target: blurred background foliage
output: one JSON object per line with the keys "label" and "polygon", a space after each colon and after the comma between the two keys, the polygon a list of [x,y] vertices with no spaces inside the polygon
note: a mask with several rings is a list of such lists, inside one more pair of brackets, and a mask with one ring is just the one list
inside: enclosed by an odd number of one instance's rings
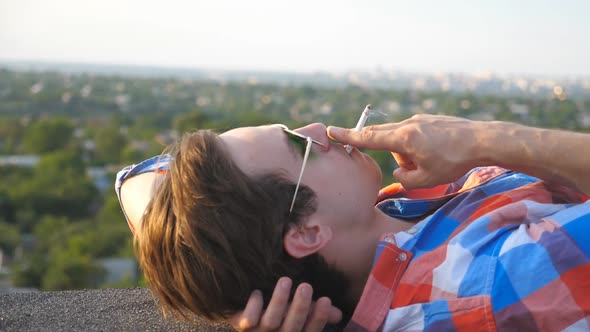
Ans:
{"label": "blurred background foliage", "polygon": [[[142,281],[133,260],[132,238],[113,189],[114,175],[123,166],[141,161],[159,153],[182,133],[199,128],[208,128],[223,131],[234,127],[278,123],[283,123],[293,128],[312,122],[352,127],[366,104],[372,103],[376,111],[369,124],[403,120],[417,113],[447,114],[481,120],[506,120],[532,125],[588,132],[590,125],[590,100],[561,95],[540,97],[481,95],[470,93],[433,92],[371,88],[354,85],[329,88],[306,85],[282,85],[230,82],[202,81],[168,78],[141,78],[48,72],[20,72],[0,69],[0,249],[3,253],[0,268],[0,278],[14,286],[50,290],[73,289],[96,287],[125,287],[141,285]],[[384,185],[394,180],[390,174],[396,166],[388,153],[369,152],[384,170]]]}

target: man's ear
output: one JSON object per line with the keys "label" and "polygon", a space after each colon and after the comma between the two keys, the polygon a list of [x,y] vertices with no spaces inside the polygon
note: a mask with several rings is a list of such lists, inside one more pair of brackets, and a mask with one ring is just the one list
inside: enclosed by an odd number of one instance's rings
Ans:
{"label": "man's ear", "polygon": [[314,223],[303,223],[305,224],[291,226],[284,236],[283,243],[285,249],[289,255],[295,258],[302,258],[317,252],[327,244],[332,238],[332,229],[326,225]]}

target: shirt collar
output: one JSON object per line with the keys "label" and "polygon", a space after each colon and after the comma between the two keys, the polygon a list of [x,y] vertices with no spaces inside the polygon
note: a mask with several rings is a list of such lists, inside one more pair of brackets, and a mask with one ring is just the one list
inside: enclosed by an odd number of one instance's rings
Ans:
{"label": "shirt collar", "polygon": [[412,253],[397,247],[394,233],[389,233],[382,236],[378,244],[374,262],[372,269],[358,304],[349,323],[344,331],[376,331],[384,321],[389,310],[400,280],[412,257]]}

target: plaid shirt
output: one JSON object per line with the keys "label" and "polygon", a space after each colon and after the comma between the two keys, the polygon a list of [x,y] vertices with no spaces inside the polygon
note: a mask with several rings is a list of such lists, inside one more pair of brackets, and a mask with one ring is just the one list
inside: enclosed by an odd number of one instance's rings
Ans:
{"label": "plaid shirt", "polygon": [[372,270],[360,300],[351,320],[346,327],[347,331],[528,331],[532,330],[553,331],[571,331],[590,330],[590,202],[588,198],[562,186],[550,184],[529,176],[495,167],[488,167],[473,170],[455,183],[426,190],[405,191],[398,184],[382,189],[377,207],[392,217],[411,219],[428,216],[405,232],[384,235],[379,243]]}

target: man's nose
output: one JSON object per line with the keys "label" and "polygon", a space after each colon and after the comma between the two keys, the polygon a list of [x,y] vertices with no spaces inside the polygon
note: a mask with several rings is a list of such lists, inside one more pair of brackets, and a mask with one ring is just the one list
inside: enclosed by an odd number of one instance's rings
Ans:
{"label": "man's nose", "polygon": [[310,137],[319,142],[324,145],[320,147],[322,151],[327,152],[330,146],[330,140],[328,139],[326,126],[321,123],[313,123],[306,126],[295,129],[296,132],[300,132],[302,134]]}

